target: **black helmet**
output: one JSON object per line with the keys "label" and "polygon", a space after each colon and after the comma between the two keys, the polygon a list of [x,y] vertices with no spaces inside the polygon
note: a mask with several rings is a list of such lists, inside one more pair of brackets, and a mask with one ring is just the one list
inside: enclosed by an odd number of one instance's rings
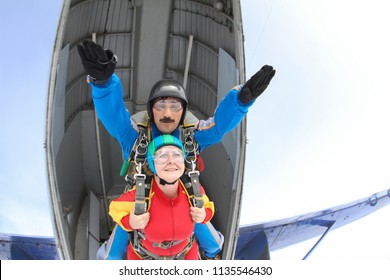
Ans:
{"label": "black helmet", "polygon": [[179,124],[183,124],[183,123],[188,105],[188,103],[185,91],[181,84],[175,80],[171,79],[165,79],[159,81],[155,83],[151,90],[147,104],[147,111],[151,121],[154,121],[152,108],[154,103],[153,101],[157,98],[162,97],[173,97],[178,98],[182,101],[183,109],[183,113]]}

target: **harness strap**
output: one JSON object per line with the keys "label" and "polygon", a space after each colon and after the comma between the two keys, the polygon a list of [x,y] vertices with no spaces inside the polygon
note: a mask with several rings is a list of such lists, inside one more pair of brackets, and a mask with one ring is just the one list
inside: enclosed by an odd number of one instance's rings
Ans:
{"label": "harness strap", "polygon": [[[132,244],[133,248],[143,259],[148,260],[183,260],[186,254],[191,248],[193,244],[195,239],[194,234],[193,234],[186,240],[188,240],[187,244],[183,250],[177,254],[176,255],[168,256],[160,256],[153,253],[146,249],[142,244],[142,242],[139,242],[136,246],[133,242]],[[176,244],[178,244],[184,241],[185,240],[183,240]],[[133,231],[133,233],[137,232],[138,231]]]}
{"label": "harness strap", "polygon": [[203,195],[200,190],[199,177],[199,171],[191,171],[181,177],[181,181],[182,181],[186,189],[189,199],[191,206],[201,208],[205,205],[204,204]]}
{"label": "harness strap", "polygon": [[197,155],[199,151],[198,145],[194,139],[194,127],[189,127],[182,130],[182,141],[184,146],[184,150],[185,150],[187,154],[185,164],[186,168],[185,172],[181,178],[190,196],[190,201],[192,206],[200,208],[204,206],[203,196],[200,190],[200,183],[199,176],[200,172],[196,169],[196,165]]}
{"label": "harness strap", "polygon": [[143,166],[146,160],[146,156],[148,145],[147,129],[145,127],[139,126],[139,133],[137,138],[130,152],[128,159],[123,162],[120,172],[120,176],[122,176],[122,177],[127,175],[130,167],[130,165],[133,161],[137,166],[140,162]]}
{"label": "harness strap", "polygon": [[145,183],[146,175],[144,174],[136,174],[134,175],[135,179],[136,192],[135,196],[134,213],[135,215],[139,215],[145,213],[147,209],[147,205],[145,199]]}
{"label": "harness strap", "polygon": [[[121,171],[121,176],[126,176],[126,180],[130,184],[135,185],[136,189],[136,193],[134,209],[134,213],[137,215],[145,213],[150,203],[148,203],[151,184],[152,175],[141,174],[142,165],[146,162],[146,155],[151,134],[151,127],[143,125],[137,122],[139,133],[138,137],[130,153],[128,160],[124,162]],[[200,190],[199,175],[200,174],[196,167],[197,154],[199,154],[198,146],[194,138],[194,125],[181,128],[180,137],[187,155],[185,163],[186,170],[181,179],[186,189],[189,199],[191,205],[201,208],[204,206],[203,196]],[[129,238],[130,242],[132,242],[134,250],[138,253],[145,259],[178,259],[182,256],[184,259],[184,255],[191,247],[194,240],[192,235],[185,249],[178,255],[167,257],[161,257],[154,254],[145,249],[142,245],[141,238],[146,240],[143,229],[142,231],[134,230]],[[184,241],[182,240],[178,240],[159,243],[153,243],[153,246],[167,249]],[[128,173],[130,168],[134,178],[129,178]],[[136,168],[138,173],[134,174]],[[137,167],[133,168],[135,164]],[[145,179],[147,182],[145,185]]]}
{"label": "harness strap", "polygon": [[153,247],[157,247],[163,249],[167,249],[179,244],[183,242],[185,240],[171,240],[173,241],[156,242],[154,242],[152,243]]}

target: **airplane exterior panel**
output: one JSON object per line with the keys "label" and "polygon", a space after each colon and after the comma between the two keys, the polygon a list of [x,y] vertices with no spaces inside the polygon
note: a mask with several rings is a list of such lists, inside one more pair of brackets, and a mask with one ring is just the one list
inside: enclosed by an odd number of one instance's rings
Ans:
{"label": "airplane exterior panel", "polygon": [[[95,0],[65,0],[63,6],[53,53],[48,99],[46,138],[47,166],[56,238],[59,244],[60,256],[65,259],[91,258],[93,247],[88,241],[83,243],[77,229],[95,217],[86,206],[89,192],[99,199],[99,236],[93,237],[103,240],[108,238],[111,225],[106,208],[111,200],[123,192],[126,183],[119,173],[123,159],[120,145],[108,133],[100,121],[96,122],[90,86],[86,83],[86,76],[76,46],[86,39],[94,39],[105,48],[112,50],[118,57],[115,73],[121,78],[123,89],[123,98],[128,111],[132,114],[145,109],[150,89],[157,80],[164,78],[173,78],[183,83],[187,62],[188,72],[186,88],[190,110],[200,119],[205,119],[213,115],[222,93],[241,81],[244,76],[243,61],[243,43],[241,13],[238,1],[225,0],[215,7],[213,0],[188,1],[182,0],[105,1]],[[238,129],[234,130],[224,143],[220,143],[201,152],[207,169],[201,175],[200,180],[218,208],[212,224],[226,237],[222,258],[231,259],[235,251],[236,234],[238,230],[246,131],[246,124],[244,120]],[[53,109],[57,97],[63,96],[60,109]],[[193,42],[189,53],[189,39],[192,35]]]}

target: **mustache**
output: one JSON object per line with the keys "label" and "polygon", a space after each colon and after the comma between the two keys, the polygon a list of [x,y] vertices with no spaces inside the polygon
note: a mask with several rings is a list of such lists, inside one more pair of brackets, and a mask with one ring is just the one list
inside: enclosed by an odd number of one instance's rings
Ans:
{"label": "mustache", "polygon": [[162,118],[158,121],[165,123],[172,123],[175,121],[173,119],[168,117],[163,117],[165,118]]}

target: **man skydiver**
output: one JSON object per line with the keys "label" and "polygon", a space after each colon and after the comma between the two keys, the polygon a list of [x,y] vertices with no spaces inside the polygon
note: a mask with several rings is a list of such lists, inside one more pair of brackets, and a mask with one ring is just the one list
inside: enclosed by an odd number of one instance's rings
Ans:
{"label": "man skydiver", "polygon": [[[123,101],[122,86],[119,78],[114,72],[117,61],[117,58],[111,50],[105,50],[99,45],[87,40],[77,47],[83,66],[88,75],[88,81],[92,88],[92,96],[96,111],[99,118],[107,130],[121,145],[124,158],[128,158],[138,136],[137,125],[132,121]],[[265,65],[242,86],[236,86],[225,96],[218,106],[213,117],[198,122],[195,127],[194,137],[199,146],[200,151],[221,141],[224,135],[236,127],[247,113],[249,108],[260,94],[266,89],[276,72],[272,66]],[[147,106],[148,117],[148,125],[151,130],[151,139],[163,134],[172,134],[180,139],[180,129],[186,115],[188,104],[184,89],[179,83],[173,80],[163,80],[156,83],[151,90]],[[201,249],[207,258],[213,258],[221,249],[223,238],[220,234],[215,235],[215,230],[210,223],[205,224],[195,224],[195,235]],[[106,259],[121,259],[128,243],[127,234],[123,229],[116,227],[115,232],[115,237],[111,236],[111,251]]]}

